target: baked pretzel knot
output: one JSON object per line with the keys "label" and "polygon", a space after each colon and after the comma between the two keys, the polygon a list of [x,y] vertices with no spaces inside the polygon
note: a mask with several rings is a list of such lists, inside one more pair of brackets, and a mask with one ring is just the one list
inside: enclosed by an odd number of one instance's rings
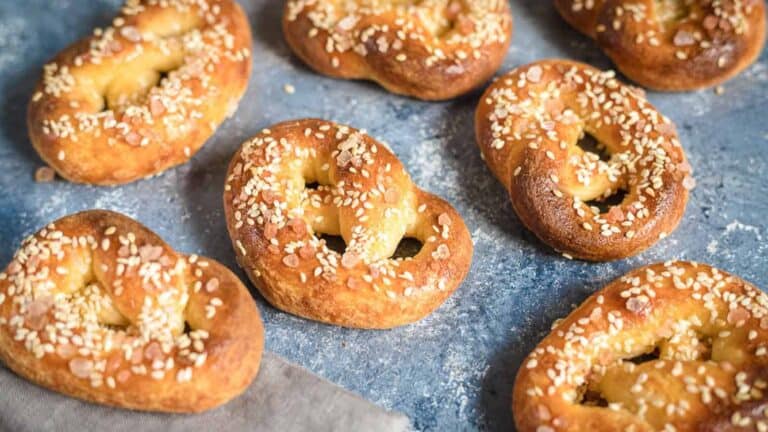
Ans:
{"label": "baked pretzel knot", "polygon": [[583,33],[593,38],[622,72],[637,83],[654,89],[672,91],[686,91],[714,85],[729,79],[746,68],[758,58],[765,41],[765,0],[555,0],[556,7],[565,20]]}
{"label": "baked pretzel knot", "polygon": [[768,296],[739,278],[705,265],[687,262],[670,262],[637,269],[597,292],[566,318],[556,323],[551,332],[523,362],[517,375],[512,404],[517,427],[520,432],[653,431],[763,431],[768,427],[765,408],[768,383]]}
{"label": "baked pretzel knot", "polygon": [[[567,61],[551,60],[531,64],[514,70],[499,79],[487,90],[476,112],[476,132],[479,145],[490,169],[508,190],[515,210],[523,223],[543,241],[569,257],[598,261],[622,258],[639,252],[674,230],[682,217],[693,180],[673,124],[633,89],[618,82],[612,72],[602,72],[587,65]],[[580,140],[586,135],[592,136],[609,156],[603,158],[596,152],[581,147]],[[614,197],[618,193],[626,193],[620,202],[601,210],[599,201]]]}
{"label": "baked pretzel knot", "polygon": [[153,175],[185,162],[198,151],[225,118],[233,113],[246,88],[251,69],[251,35],[246,16],[234,0],[129,0],[109,28],[95,30],[94,34],[65,49],[44,68],[44,74],[29,105],[28,128],[33,145],[43,159],[63,177],[74,182],[104,185],[123,184]]}
{"label": "baked pretzel knot", "polygon": [[[423,318],[445,301],[466,276],[470,265],[473,248],[468,231],[459,214],[446,202],[415,187],[398,158],[385,146],[359,130],[325,121],[309,119],[282,123],[262,132],[242,146],[230,163],[224,197],[228,228],[240,263],[267,300],[280,309],[310,319],[349,327],[368,328],[387,328],[410,323]],[[414,238],[423,244],[416,256],[392,258],[403,238]],[[331,249],[322,235],[341,236],[347,246],[341,253]]]}
{"label": "baked pretzel knot", "polygon": [[253,299],[240,280],[222,265],[202,257],[180,255],[149,230],[127,216],[105,211],[87,211],[62,218],[26,239],[5,272],[0,273],[0,358],[16,373],[38,384],[64,394],[94,402],[132,409],[175,412],[199,412],[222,404],[243,392],[257,374],[264,342],[262,323]]}
{"label": "baked pretzel knot", "polygon": [[283,21],[284,34],[293,51],[312,68],[327,76],[350,79],[367,79],[377,82],[391,92],[428,100],[442,100],[459,96],[482,84],[492,76],[503,61],[511,40],[512,19],[507,0],[350,0],[289,0],[286,4]]}

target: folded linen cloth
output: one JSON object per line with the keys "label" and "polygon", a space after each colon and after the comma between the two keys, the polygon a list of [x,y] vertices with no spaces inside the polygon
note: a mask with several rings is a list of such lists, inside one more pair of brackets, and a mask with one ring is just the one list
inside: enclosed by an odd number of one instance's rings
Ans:
{"label": "folded linen cloth", "polygon": [[297,432],[311,431],[315,432],[334,431],[403,432],[411,431],[409,419],[402,414],[386,411],[352,393],[341,388],[318,376],[271,353],[265,353],[258,377],[244,394],[227,404],[212,411],[195,415],[176,415],[145,413],[111,408],[83,402],[39,387],[17,376],[4,366],[0,366],[0,431],[29,432],[58,432],[100,430],[115,432],[157,431],[161,432],[230,431]]}

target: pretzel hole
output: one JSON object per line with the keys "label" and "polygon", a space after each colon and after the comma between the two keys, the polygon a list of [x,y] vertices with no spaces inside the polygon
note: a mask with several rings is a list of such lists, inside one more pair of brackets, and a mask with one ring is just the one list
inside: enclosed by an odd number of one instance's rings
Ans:
{"label": "pretzel hole", "polygon": [[604,397],[601,392],[589,389],[585,384],[582,395],[578,403],[585,406],[596,407],[608,407],[608,401]]}
{"label": "pretzel hole", "polygon": [[612,156],[604,144],[600,143],[595,137],[590,134],[585,132],[580,138],[577,143],[577,144],[584,152],[596,155],[600,160],[606,162],[610,161]]}
{"label": "pretzel hole", "polygon": [[636,365],[638,365],[649,362],[654,361],[659,359],[661,355],[661,350],[657,345],[652,351],[638,355],[634,357],[623,360],[626,362],[630,362]]}
{"label": "pretzel hole", "polygon": [[607,196],[605,195],[596,199],[585,202],[587,205],[598,209],[600,214],[607,213],[614,207],[619,206],[623,203],[627,194],[626,190],[620,189],[616,191],[607,191]]}
{"label": "pretzel hole", "polygon": [[[118,79],[112,81],[105,90],[102,96],[102,112],[110,110],[117,110],[127,105],[144,103],[153,88],[160,87],[173,71],[177,70],[181,65],[174,62],[161,69],[155,69],[136,71],[133,73],[128,73]],[[153,106],[150,109],[161,109]]]}
{"label": "pretzel hole", "polygon": [[410,237],[404,237],[400,242],[391,258],[396,259],[404,259],[411,258],[415,256],[422,250],[423,244],[420,240]]}
{"label": "pretzel hole", "polygon": [[316,181],[306,181],[305,185],[305,189],[310,190],[318,190],[321,185],[321,184]]}
{"label": "pretzel hole", "polygon": [[346,250],[346,243],[342,237],[337,235],[323,234],[318,233],[317,235],[320,240],[325,241],[326,247],[331,250],[343,255]]}

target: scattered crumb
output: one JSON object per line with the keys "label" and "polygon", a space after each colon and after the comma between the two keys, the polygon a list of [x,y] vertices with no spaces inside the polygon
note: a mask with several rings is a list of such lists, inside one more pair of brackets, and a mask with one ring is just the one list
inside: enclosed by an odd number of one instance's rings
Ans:
{"label": "scattered crumb", "polygon": [[719,86],[715,87],[714,91],[716,95],[721,95],[725,93],[725,90],[723,86]]}
{"label": "scattered crumb", "polygon": [[34,177],[36,182],[41,183],[48,183],[53,181],[55,177],[55,171],[51,168],[47,166],[39,167],[35,172]]}
{"label": "scattered crumb", "polygon": [[295,88],[293,85],[289,84],[285,84],[283,88],[286,94],[294,94],[295,92]]}

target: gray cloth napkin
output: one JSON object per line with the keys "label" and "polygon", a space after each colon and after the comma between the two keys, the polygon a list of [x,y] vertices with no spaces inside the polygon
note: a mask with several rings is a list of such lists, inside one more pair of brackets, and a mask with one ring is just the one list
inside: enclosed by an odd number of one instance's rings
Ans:
{"label": "gray cloth napkin", "polygon": [[164,432],[225,431],[262,431],[267,432],[324,431],[406,432],[411,430],[408,418],[401,414],[388,412],[357,396],[271,353],[265,353],[259,375],[246,393],[220,408],[198,415],[170,415],[136,412],[110,408],[83,402],[38,387],[15,375],[4,366],[0,366],[0,431],[27,432],[108,430],[114,432],[160,431]]}

